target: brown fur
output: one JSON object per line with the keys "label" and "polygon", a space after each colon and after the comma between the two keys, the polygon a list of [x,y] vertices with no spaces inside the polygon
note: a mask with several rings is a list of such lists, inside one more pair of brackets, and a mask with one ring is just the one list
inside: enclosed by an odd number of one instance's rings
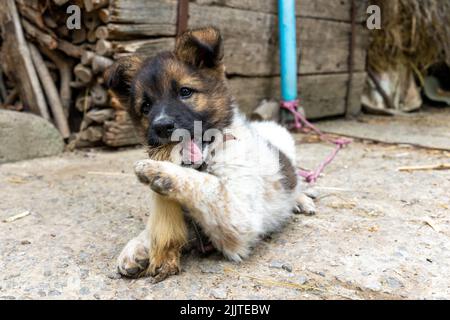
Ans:
{"label": "brown fur", "polygon": [[[174,52],[161,53],[152,59],[145,60],[137,56],[126,57],[119,60],[105,72],[105,82],[126,108],[144,145],[147,145],[147,140],[151,127],[149,118],[142,114],[141,107],[144,102],[144,98],[154,100],[160,99],[162,95],[173,90],[173,86],[195,88],[195,95],[185,103],[185,107],[191,108],[195,113],[207,115],[207,121],[212,128],[223,128],[229,125],[232,117],[231,100],[225,81],[225,68],[222,63],[223,53],[222,39],[218,30],[209,27],[189,31],[180,36],[177,40]],[[157,280],[161,280],[168,276],[179,272],[179,262],[181,249],[187,241],[187,226],[180,205],[176,202],[157,194],[153,193],[151,213],[147,223],[151,241],[151,246],[148,270],[144,273],[155,276]],[[170,160],[170,155],[174,145],[170,143],[158,146],[146,146],[150,158],[156,160]],[[236,246],[236,239],[231,236],[224,238],[224,246]]]}

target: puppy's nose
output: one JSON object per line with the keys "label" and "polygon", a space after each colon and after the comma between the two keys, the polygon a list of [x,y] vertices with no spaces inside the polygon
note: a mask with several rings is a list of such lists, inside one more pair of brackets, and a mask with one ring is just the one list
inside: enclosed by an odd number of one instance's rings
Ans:
{"label": "puppy's nose", "polygon": [[155,121],[153,124],[153,128],[156,134],[161,138],[169,138],[174,130],[175,128],[175,123],[173,119],[171,118],[165,117]]}

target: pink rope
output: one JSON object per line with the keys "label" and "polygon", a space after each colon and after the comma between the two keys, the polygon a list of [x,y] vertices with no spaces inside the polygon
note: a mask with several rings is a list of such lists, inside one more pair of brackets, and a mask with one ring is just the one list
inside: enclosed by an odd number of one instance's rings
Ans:
{"label": "pink rope", "polygon": [[324,169],[336,156],[340,149],[352,142],[352,139],[340,138],[334,139],[326,135],[316,127],[312,124],[297,110],[298,106],[298,100],[292,101],[281,101],[281,107],[289,111],[293,114],[294,118],[294,125],[296,129],[301,129],[305,126],[314,131],[323,140],[332,143],[336,145],[336,147],[333,151],[316,169],[312,171],[308,171],[299,169],[298,174],[304,178],[308,183],[312,183],[316,182],[318,178]]}

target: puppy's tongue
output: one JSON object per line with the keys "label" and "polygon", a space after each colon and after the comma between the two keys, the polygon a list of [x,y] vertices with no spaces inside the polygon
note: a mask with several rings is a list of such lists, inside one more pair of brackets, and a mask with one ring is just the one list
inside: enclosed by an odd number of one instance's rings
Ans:
{"label": "puppy's tongue", "polygon": [[195,164],[203,162],[202,161],[202,152],[195,142],[193,141],[195,140],[191,140],[189,143],[189,151],[190,161]]}

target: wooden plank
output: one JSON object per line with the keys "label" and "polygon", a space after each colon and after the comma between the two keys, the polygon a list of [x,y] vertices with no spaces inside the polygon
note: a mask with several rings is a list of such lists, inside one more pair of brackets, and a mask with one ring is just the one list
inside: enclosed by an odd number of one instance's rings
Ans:
{"label": "wooden plank", "polygon": [[166,50],[173,50],[175,42],[175,38],[162,38],[158,39],[143,40],[129,41],[112,41],[112,46],[115,53],[114,55],[114,59],[117,59],[123,56],[131,54],[137,54],[142,55],[146,57],[150,57],[161,51]]}
{"label": "wooden plank", "polygon": [[107,40],[119,40],[137,38],[141,38],[151,36],[173,36],[176,34],[177,12],[178,0],[157,0],[147,1],[125,0],[111,0],[108,9],[108,23],[106,26],[108,34]]}
{"label": "wooden plank", "polygon": [[[199,27],[212,22],[221,29],[224,38],[225,54],[225,62],[228,74],[237,75],[262,76],[279,75],[277,28],[276,15],[238,9],[214,6],[202,6],[191,4],[189,27]],[[341,22],[308,18],[297,18],[298,53],[300,63],[299,70],[301,74],[348,72],[348,65],[349,45],[351,28],[350,24]],[[356,35],[355,48],[354,71],[365,71],[366,50],[368,42],[368,34],[365,28],[358,26]]]}
{"label": "wooden plank", "polygon": [[[321,20],[306,18],[298,18],[297,23],[298,56],[300,61],[299,70],[299,74],[342,72],[349,72],[349,64],[348,64],[350,45],[351,25],[346,23],[325,20]],[[368,30],[359,24],[355,30],[354,71],[356,72],[365,70],[366,58],[368,42]]]}
{"label": "wooden plank", "polygon": [[109,8],[109,23],[132,24],[176,24],[177,16],[177,8],[178,0],[155,0],[147,1],[125,0],[111,0]]}
{"label": "wooden plank", "polygon": [[[341,115],[345,114],[346,106],[346,88],[348,81],[348,74],[333,74],[329,75],[311,75],[299,76],[299,83],[300,101],[305,110],[306,116],[310,119],[314,119],[329,116]],[[250,78],[244,77],[234,77],[229,80],[229,86],[241,109],[245,114],[250,114],[262,99],[279,98],[280,93],[279,84],[279,77]],[[366,76],[365,72],[354,73],[352,96],[350,100],[352,105],[360,105],[361,98]]]}
{"label": "wooden plank", "polygon": [[107,40],[122,40],[139,38],[143,38],[151,36],[175,36],[176,32],[176,24],[120,24],[110,23],[106,25],[108,33]]}
{"label": "wooden plank", "polygon": [[21,98],[24,104],[33,112],[49,120],[50,118],[42,89],[35,69],[33,65],[29,49],[24,36],[16,6],[14,0],[0,1],[0,22],[2,25],[2,36],[4,40],[2,48],[2,62],[4,70],[8,72],[8,74],[14,78],[19,89]]}
{"label": "wooden plank", "polygon": [[[350,22],[351,20],[350,12],[351,4],[351,0],[296,0],[296,15],[299,17],[307,17],[345,21]],[[200,5],[216,5],[239,9],[262,12],[269,13],[277,13],[277,0],[223,0],[219,1],[215,0],[196,0],[195,2]],[[367,0],[356,0],[358,16],[358,22],[365,18],[365,11],[367,7]]]}

